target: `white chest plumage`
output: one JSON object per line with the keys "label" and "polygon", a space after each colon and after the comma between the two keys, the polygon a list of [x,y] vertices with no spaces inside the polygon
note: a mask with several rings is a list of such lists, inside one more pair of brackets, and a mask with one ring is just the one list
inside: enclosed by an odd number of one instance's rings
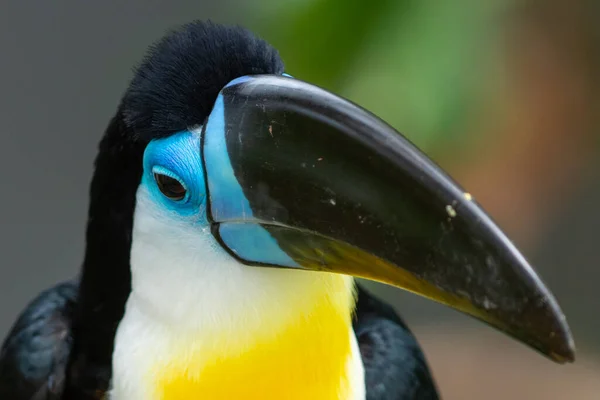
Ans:
{"label": "white chest plumage", "polygon": [[133,290],[127,303],[125,315],[118,329],[113,357],[113,385],[110,396],[111,400],[138,400],[225,399],[243,395],[245,399],[302,399],[361,400],[365,398],[364,375],[360,354],[351,325],[351,312],[354,300],[352,278],[339,275],[281,269],[255,268],[241,265],[220,249],[207,230],[193,229],[186,223],[176,226],[155,208],[142,187],[138,192],[131,257]]}

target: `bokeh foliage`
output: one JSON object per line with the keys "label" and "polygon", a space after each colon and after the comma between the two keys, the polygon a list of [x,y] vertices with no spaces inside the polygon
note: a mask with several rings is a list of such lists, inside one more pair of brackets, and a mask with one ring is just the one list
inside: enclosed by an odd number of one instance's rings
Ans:
{"label": "bokeh foliage", "polygon": [[448,151],[450,147],[459,149],[475,141],[467,133],[466,125],[478,110],[485,92],[502,83],[502,68],[498,68],[502,44],[500,16],[506,10],[507,0],[462,0],[458,2],[433,0],[380,0],[368,2],[361,0],[297,0],[284,2],[264,1],[261,10],[255,10],[252,27],[279,49],[286,64],[288,73],[333,91],[367,108],[395,127],[431,155]]}

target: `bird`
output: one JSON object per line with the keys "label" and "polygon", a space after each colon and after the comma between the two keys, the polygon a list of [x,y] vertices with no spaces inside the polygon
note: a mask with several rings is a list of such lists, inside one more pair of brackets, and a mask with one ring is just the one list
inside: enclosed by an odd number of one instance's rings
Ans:
{"label": "bird", "polygon": [[568,323],[552,293],[516,247],[467,191],[400,133],[363,107],[288,73],[277,49],[244,27],[197,20],[172,29],[152,45],[138,66],[99,144],[90,190],[85,253],[79,275],[41,292],[16,319],[0,350],[0,399],[75,400],[279,399],[378,400],[439,399],[439,390],[418,340],[393,308],[369,292],[360,279],[392,285],[459,310],[507,334],[558,363],[574,361],[575,348]]}

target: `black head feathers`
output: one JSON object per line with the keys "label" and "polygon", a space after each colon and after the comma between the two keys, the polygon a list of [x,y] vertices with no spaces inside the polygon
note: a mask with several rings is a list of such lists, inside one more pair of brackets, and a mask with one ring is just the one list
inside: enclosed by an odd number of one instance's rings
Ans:
{"label": "black head feathers", "polygon": [[242,27],[225,26],[209,22],[196,21],[185,25],[169,33],[150,48],[146,57],[137,69],[134,77],[122,100],[120,110],[127,128],[139,139],[146,141],[173,133],[202,123],[210,112],[220,90],[233,79],[246,75],[259,74],[283,74],[284,67],[277,51],[267,43]]}

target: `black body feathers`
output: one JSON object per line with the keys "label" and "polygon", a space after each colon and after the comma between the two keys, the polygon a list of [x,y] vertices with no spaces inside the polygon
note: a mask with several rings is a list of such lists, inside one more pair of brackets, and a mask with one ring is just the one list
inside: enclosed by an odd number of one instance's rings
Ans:
{"label": "black body feathers", "polygon": [[367,400],[439,400],[438,393],[422,351],[413,334],[390,306],[372,296],[359,285],[358,290],[358,299],[354,329],[359,345],[365,371],[365,377]]}
{"label": "black body feathers", "polygon": [[76,284],[72,282],[65,282],[43,292],[31,302],[16,322],[3,345],[0,354],[0,399],[57,400],[62,399],[66,368],[72,344],[71,325],[76,302],[77,290]]}

